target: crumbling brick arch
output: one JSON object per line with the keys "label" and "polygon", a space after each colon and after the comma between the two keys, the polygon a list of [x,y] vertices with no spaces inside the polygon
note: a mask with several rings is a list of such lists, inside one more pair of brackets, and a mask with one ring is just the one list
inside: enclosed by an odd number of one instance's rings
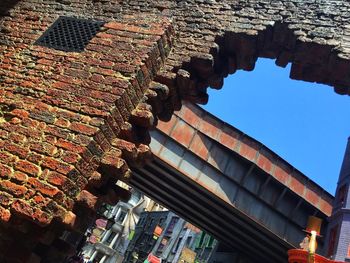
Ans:
{"label": "crumbling brick arch", "polygon": [[[270,2],[260,1],[239,1],[235,2],[225,1],[183,1],[175,4],[170,0],[162,5],[163,13],[167,14],[168,9],[174,8],[173,15],[177,39],[165,65],[155,79],[171,88],[172,102],[167,105],[169,109],[178,109],[182,99],[205,104],[207,100],[206,87],[221,88],[225,77],[238,69],[253,70],[255,62],[258,57],[264,57],[275,59],[278,66],[285,67],[288,63],[292,64],[290,78],[295,79],[326,84],[334,87],[336,92],[340,94],[350,94],[349,57],[349,40],[350,30],[344,23],[346,15],[344,12],[349,4],[342,1],[336,1],[331,3],[324,1],[313,2],[309,1],[274,1]],[[162,112],[160,118],[169,119],[171,110]]]}
{"label": "crumbling brick arch", "polygon": [[[276,66],[285,67],[288,63],[292,63],[290,78],[294,79],[331,85],[334,86],[338,93],[345,94],[346,79],[338,76],[346,76],[345,68],[341,68],[342,63],[347,63],[339,55],[335,45],[330,45],[311,42],[305,42],[296,35],[295,31],[289,28],[288,24],[277,23],[273,26],[270,26],[261,31],[243,33],[225,32],[223,36],[219,36],[215,42],[218,46],[217,49],[212,49],[210,54],[197,56],[192,57],[190,61],[184,64],[182,69],[188,70],[199,92],[201,86],[208,86],[214,88],[221,88],[223,83],[223,78],[239,69],[250,71],[254,69],[257,58],[262,57],[276,59]],[[183,98],[187,99],[186,88],[184,92],[182,87],[178,87]],[[181,78],[183,72],[178,75]]]}
{"label": "crumbling brick arch", "polygon": [[[346,25],[350,6],[347,1],[307,0],[270,1],[262,0],[238,1],[198,0],[176,1],[155,1],[151,0],[135,1],[49,0],[41,1],[35,0],[19,1],[11,10],[14,2],[8,0],[9,6],[0,21],[0,55],[2,59],[1,80],[0,135],[4,153],[0,181],[6,198],[1,201],[0,211],[1,229],[0,244],[16,249],[15,240],[11,240],[14,228],[27,231],[26,237],[34,236],[38,229],[27,223],[35,221],[47,226],[58,217],[63,224],[74,224],[75,215],[71,213],[75,204],[80,203],[93,208],[98,201],[92,190],[94,183],[99,184],[106,174],[110,174],[112,182],[121,177],[127,180],[130,166],[140,165],[149,154],[147,145],[149,141],[148,130],[155,126],[157,118],[167,121],[172,115],[173,111],[179,109],[183,99],[203,103],[207,100],[206,90],[208,86],[220,88],[224,77],[238,69],[252,70],[257,56],[277,58],[277,64],[282,66],[289,62],[293,62],[292,77],[309,81],[316,81],[334,86],[339,93],[350,94],[349,29]],[[99,36],[94,38],[85,52],[78,54],[68,54],[34,46],[34,42],[59,15],[77,15],[111,22]],[[23,240],[26,253],[30,254],[35,240]],[[17,255],[6,249],[0,255],[0,261],[10,254],[19,260]],[[49,246],[54,238],[46,236],[42,238]],[[55,209],[54,203],[67,206],[63,210]],[[69,201],[55,201],[52,195],[56,195]],[[80,213],[83,209],[77,209],[78,222]],[[45,196],[45,203],[40,197]]]}

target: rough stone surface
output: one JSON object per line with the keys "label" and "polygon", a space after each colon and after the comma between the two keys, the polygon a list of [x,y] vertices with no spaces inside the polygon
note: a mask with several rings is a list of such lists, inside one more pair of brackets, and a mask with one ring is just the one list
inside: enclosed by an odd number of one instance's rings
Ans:
{"label": "rough stone surface", "polygon": [[[32,238],[33,229],[58,234],[64,224],[80,230],[88,223],[78,216],[92,207],[91,198],[80,198],[83,190],[97,198],[107,195],[106,185],[112,185],[119,178],[127,179],[129,175],[129,166],[142,164],[148,157],[149,129],[156,125],[158,119],[169,120],[175,110],[181,109],[181,99],[204,103],[208,100],[206,87],[219,88],[223,85],[223,78],[239,69],[252,70],[257,57],[272,57],[280,67],[292,62],[291,78],[328,84],[341,94],[350,94],[350,38],[349,17],[350,3],[346,1],[308,0],[271,1],[261,0],[237,1],[194,0],[182,1],[151,1],[30,0],[24,1],[2,0],[0,8],[0,194],[1,248],[21,248],[22,254],[14,257],[10,249],[1,249],[0,262],[29,262],[30,258],[39,258],[34,249],[40,238]],[[33,44],[60,15],[90,18],[107,22],[99,34],[90,41],[83,53],[70,53],[38,46]],[[46,254],[38,255],[46,262],[60,262],[51,255],[58,255],[58,251],[69,251],[57,239]],[[22,241],[12,245],[14,232],[19,232]],[[119,159],[113,159],[109,150],[123,152]],[[113,176],[107,173],[112,169]]]}

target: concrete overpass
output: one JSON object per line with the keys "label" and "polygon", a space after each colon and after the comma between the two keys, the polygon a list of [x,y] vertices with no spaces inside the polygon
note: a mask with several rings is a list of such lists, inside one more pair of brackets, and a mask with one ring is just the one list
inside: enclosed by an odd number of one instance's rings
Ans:
{"label": "concrete overpass", "polygon": [[[160,123],[157,130],[153,131],[151,147],[155,156],[154,160],[143,168],[135,170],[131,180],[131,184],[185,218],[214,235],[217,239],[241,253],[251,262],[287,262],[287,250],[297,246],[306,234],[302,231],[306,226],[308,216],[313,215],[324,219],[323,236],[327,228],[327,218],[331,213],[332,196],[265,146],[240,131],[216,118],[193,104],[185,104],[180,112],[174,115],[169,123]],[[323,250],[323,240],[320,241],[319,250]]]}

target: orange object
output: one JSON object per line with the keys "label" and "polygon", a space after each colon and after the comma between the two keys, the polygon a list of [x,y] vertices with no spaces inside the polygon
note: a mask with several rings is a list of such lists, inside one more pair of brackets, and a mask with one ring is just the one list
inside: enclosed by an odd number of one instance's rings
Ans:
{"label": "orange object", "polygon": [[309,216],[307,225],[306,232],[311,233],[311,231],[316,231],[316,232],[318,236],[320,235],[320,231],[322,222],[322,219],[313,216]]}
{"label": "orange object", "polygon": [[156,226],[155,230],[154,231],[154,235],[158,237],[162,234],[163,230],[160,226]]}
{"label": "orange object", "polygon": [[[291,263],[309,263],[309,260],[310,256],[309,252],[301,249],[292,249],[288,251],[288,262]],[[344,262],[331,260],[317,254],[314,254],[313,257],[313,262],[316,263],[346,263]]]}

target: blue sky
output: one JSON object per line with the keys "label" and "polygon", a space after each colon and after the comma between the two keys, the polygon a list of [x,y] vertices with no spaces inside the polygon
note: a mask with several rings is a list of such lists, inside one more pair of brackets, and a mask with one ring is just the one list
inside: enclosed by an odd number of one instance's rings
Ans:
{"label": "blue sky", "polygon": [[239,71],[225,79],[224,87],[220,91],[209,89],[209,103],[203,107],[216,116],[232,125],[265,145],[332,194],[334,194],[347,139],[350,135],[350,96],[343,96],[336,94],[330,86],[293,80],[289,79],[290,65],[285,68],[276,67],[273,60],[265,59],[259,59],[253,72]]}

